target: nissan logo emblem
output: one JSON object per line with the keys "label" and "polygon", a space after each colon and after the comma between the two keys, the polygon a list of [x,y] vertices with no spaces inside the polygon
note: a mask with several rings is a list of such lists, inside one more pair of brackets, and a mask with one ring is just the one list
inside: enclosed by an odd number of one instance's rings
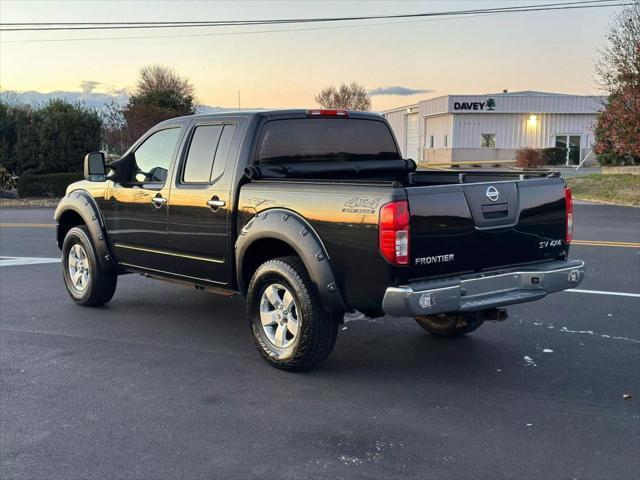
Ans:
{"label": "nissan logo emblem", "polygon": [[493,202],[497,201],[499,197],[499,191],[493,186],[489,186],[486,191],[486,196]]}

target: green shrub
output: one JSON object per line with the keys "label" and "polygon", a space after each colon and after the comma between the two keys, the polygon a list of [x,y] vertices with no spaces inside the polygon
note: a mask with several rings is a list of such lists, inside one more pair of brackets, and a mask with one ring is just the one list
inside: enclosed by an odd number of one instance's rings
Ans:
{"label": "green shrub", "polygon": [[67,186],[72,183],[84,178],[82,174],[76,173],[52,173],[54,174],[32,175],[23,175],[18,178],[17,184],[18,194],[20,198],[31,197],[38,197],[45,196],[60,197],[64,196]]}
{"label": "green shrub", "polygon": [[31,172],[41,174],[64,172],[81,172],[83,168],[83,159],[86,153],[99,150],[101,142],[101,120],[97,112],[80,104],[72,104],[60,99],[51,100],[45,104],[35,108],[18,105],[9,105],[0,99],[0,163],[9,170],[20,175]]}
{"label": "green shrub", "polygon": [[551,147],[542,149],[542,153],[543,163],[547,165],[563,165],[566,163],[567,153],[567,149],[559,147]]}
{"label": "green shrub", "polygon": [[516,165],[521,168],[539,168],[544,165],[543,158],[542,154],[540,149],[524,148],[517,150],[516,155]]}
{"label": "green shrub", "polygon": [[597,155],[598,162],[603,166],[623,166],[640,165],[640,158],[627,157],[623,157],[616,154],[612,152],[605,152]]}

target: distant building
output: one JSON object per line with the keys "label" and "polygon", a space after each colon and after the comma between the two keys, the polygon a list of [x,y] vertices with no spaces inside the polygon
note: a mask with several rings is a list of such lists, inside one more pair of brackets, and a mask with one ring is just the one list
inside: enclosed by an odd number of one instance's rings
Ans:
{"label": "distant building", "polygon": [[448,95],[422,101],[416,104],[385,111],[384,115],[388,120],[395,134],[404,156],[424,163],[445,163],[469,161],[513,160],[518,149],[526,147],[536,148],[559,147],[567,148],[567,155],[573,163],[579,162],[592,152],[594,141],[593,130],[598,112],[602,107],[603,97],[525,91],[482,95]]}

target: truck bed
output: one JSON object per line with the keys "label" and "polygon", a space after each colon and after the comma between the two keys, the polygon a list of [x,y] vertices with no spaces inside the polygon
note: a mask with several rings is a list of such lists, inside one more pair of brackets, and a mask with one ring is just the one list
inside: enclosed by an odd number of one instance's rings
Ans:
{"label": "truck bed", "polygon": [[[415,281],[493,270],[513,266],[567,258],[569,246],[565,241],[565,197],[563,180],[556,176],[548,178],[548,172],[538,172],[535,178],[520,179],[522,174],[513,172],[467,173],[464,178],[468,183],[459,183],[460,172],[418,172],[404,181],[371,178],[361,179],[302,179],[286,178],[253,180],[241,188],[239,225],[243,225],[258,212],[273,208],[285,208],[303,215],[324,241],[349,303],[354,309],[369,310],[379,307],[385,289],[390,285],[400,285]],[[410,216],[410,259],[407,265],[391,265],[379,254],[379,209],[389,201],[408,201]],[[499,199],[494,202],[486,198],[486,190],[491,186],[499,190]]]}

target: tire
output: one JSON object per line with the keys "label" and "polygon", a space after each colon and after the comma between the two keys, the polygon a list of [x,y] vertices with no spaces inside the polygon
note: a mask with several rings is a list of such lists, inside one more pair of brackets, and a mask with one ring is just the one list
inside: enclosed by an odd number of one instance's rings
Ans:
{"label": "tire", "polygon": [[104,270],[98,261],[97,256],[86,226],[78,226],[69,230],[65,237],[62,248],[62,269],[65,285],[69,294],[73,301],[80,305],[87,306],[98,306],[103,305],[110,301],[114,294],[117,283],[117,277],[116,273]]}
{"label": "tire", "polygon": [[472,314],[468,315],[440,314],[438,315],[420,316],[414,317],[419,326],[431,334],[442,337],[455,337],[464,335],[472,332],[479,328],[485,321],[477,315]]}
{"label": "tire", "polygon": [[263,358],[272,366],[283,370],[296,371],[306,370],[316,366],[325,360],[334,348],[337,336],[339,316],[330,314],[325,310],[302,262],[298,257],[282,257],[265,262],[257,269],[250,282],[247,293],[247,315],[255,346]]}

